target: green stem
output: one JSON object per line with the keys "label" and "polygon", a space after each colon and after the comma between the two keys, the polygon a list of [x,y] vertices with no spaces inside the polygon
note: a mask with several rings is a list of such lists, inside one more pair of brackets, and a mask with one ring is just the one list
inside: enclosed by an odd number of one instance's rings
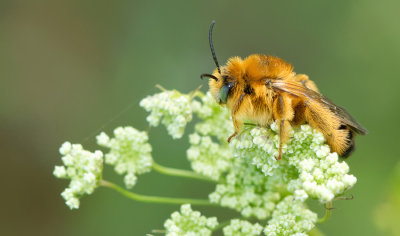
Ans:
{"label": "green stem", "polygon": [[133,200],[144,202],[160,203],[171,204],[184,204],[201,205],[205,205],[209,206],[214,205],[214,204],[205,199],[200,199],[178,198],[161,197],[155,196],[150,196],[138,194],[131,192],[111,182],[105,180],[101,180],[100,185],[101,186],[107,187],[115,190],[125,196]]}
{"label": "green stem", "polygon": [[151,231],[153,232],[151,233],[158,234],[166,234],[166,230],[162,230],[156,229]]}
{"label": "green stem", "polygon": [[322,223],[328,220],[331,214],[332,206],[332,202],[327,202],[329,203],[326,203],[325,207],[326,209],[324,217],[317,220],[317,223]]}
{"label": "green stem", "polygon": [[212,230],[213,232],[221,229],[226,226],[230,224],[231,220],[228,220],[223,222],[219,224],[217,225],[219,226],[217,226]]}
{"label": "green stem", "polygon": [[316,227],[315,226],[312,230],[307,233],[309,236],[324,236],[324,234]]}
{"label": "green stem", "polygon": [[204,96],[203,93],[200,92],[200,90],[202,86],[203,85],[201,85],[196,88],[196,89],[189,93],[189,97],[191,101],[194,97],[196,97],[197,96],[201,98]]}
{"label": "green stem", "polygon": [[207,177],[196,173],[191,171],[178,169],[166,167],[160,165],[153,161],[152,165],[153,169],[160,173],[172,176],[182,177],[200,180],[212,182],[216,183],[217,181],[211,179]]}
{"label": "green stem", "polygon": [[163,92],[164,92],[168,90],[166,89],[160,85],[158,84],[156,84],[155,87],[159,89]]}

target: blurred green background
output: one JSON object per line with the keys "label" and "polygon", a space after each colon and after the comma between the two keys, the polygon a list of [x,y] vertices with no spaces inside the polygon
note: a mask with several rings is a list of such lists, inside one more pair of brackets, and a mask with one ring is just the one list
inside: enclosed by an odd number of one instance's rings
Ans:
{"label": "blurred green background", "polygon": [[[359,180],[351,191],[355,196],[355,200],[337,202],[331,219],[319,227],[328,235],[388,235],[378,229],[373,221],[375,209],[385,197],[387,186],[395,165],[399,160],[394,148],[399,143],[400,94],[398,73],[400,52],[399,1],[316,1],[156,1],[5,1],[0,2],[0,90],[1,186],[0,235],[143,235],[161,227],[164,221],[178,206],[159,205],[133,202],[108,189],[99,188],[93,195],[82,198],[80,210],[69,211],[60,195],[68,182],[52,177],[53,166],[62,164],[57,149],[66,140],[84,145],[86,149],[96,150],[95,135],[103,130],[109,133],[117,126],[130,125],[142,130],[148,128],[145,121],[146,113],[137,105],[142,98],[157,91],[155,84],[187,92],[204,83],[203,91],[207,90],[206,82],[199,80],[200,73],[210,72],[215,68],[208,47],[208,26],[215,19],[214,43],[219,61],[223,64],[231,56],[246,56],[253,53],[265,53],[281,57],[294,65],[296,72],[308,74],[318,85],[322,93],[338,104],[347,108],[370,132],[367,136],[357,138],[357,150],[348,161],[352,172]],[[212,185],[200,182],[182,180],[153,173],[141,176],[135,190],[147,194],[204,198],[213,189]],[[190,168],[185,156],[186,136],[180,141],[172,141],[163,127],[151,130],[150,136],[155,160],[167,166]],[[217,215],[222,219],[228,218],[232,211],[201,208],[207,216]],[[122,183],[109,167],[105,169],[105,178]]]}

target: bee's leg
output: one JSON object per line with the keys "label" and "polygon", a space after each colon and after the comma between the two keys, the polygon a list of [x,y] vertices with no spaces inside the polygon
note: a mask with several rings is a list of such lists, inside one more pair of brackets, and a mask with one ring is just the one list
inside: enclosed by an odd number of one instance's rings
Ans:
{"label": "bee's leg", "polygon": [[227,140],[228,143],[230,143],[231,139],[236,136],[239,132],[240,128],[243,124],[238,121],[234,116],[233,114],[232,117],[233,122],[235,130],[235,131]]}
{"label": "bee's leg", "polygon": [[282,156],[282,148],[283,144],[285,144],[289,139],[289,130],[291,126],[290,125],[289,121],[285,120],[280,120],[278,124],[279,124],[279,152],[277,158],[276,156],[276,160],[280,160]]}
{"label": "bee's leg", "polygon": [[231,139],[237,135],[239,133],[235,131],[227,140],[228,143],[230,143]]}
{"label": "bee's leg", "polygon": [[294,111],[292,107],[292,102],[290,97],[281,94],[274,100],[273,107],[273,114],[276,121],[279,127],[279,154],[275,159],[280,160],[282,156],[282,147],[289,139],[289,134],[291,126],[289,121],[293,120],[294,115]]}
{"label": "bee's leg", "polygon": [[279,152],[277,158],[276,156],[276,160],[280,160],[282,156],[282,148],[283,144],[282,139],[283,132],[281,131],[284,129],[282,129],[284,125],[284,120],[281,120],[279,123]]}

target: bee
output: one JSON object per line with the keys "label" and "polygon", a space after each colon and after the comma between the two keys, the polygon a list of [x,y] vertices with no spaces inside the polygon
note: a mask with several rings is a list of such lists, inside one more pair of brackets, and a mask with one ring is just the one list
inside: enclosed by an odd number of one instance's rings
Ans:
{"label": "bee", "polygon": [[228,139],[228,142],[239,133],[244,124],[249,123],[263,127],[270,126],[274,121],[278,125],[279,145],[279,153],[276,159],[281,159],[282,153],[282,146],[290,140],[289,134],[292,127],[297,127],[303,124],[309,124],[313,129],[317,130],[323,134],[332,151],[337,153],[342,157],[348,157],[354,149],[355,145],[354,141],[356,134],[364,135],[368,132],[343,108],[338,106],[320,94],[314,82],[309,79],[307,75],[294,73],[292,65],[279,58],[269,55],[253,54],[244,59],[237,57],[230,58],[225,66],[219,65],[212,42],[212,32],[215,21],[210,24],[209,35],[209,42],[211,51],[216,68],[212,74],[202,74],[200,78],[209,77],[209,91],[219,104],[225,106],[230,110],[235,131]]}

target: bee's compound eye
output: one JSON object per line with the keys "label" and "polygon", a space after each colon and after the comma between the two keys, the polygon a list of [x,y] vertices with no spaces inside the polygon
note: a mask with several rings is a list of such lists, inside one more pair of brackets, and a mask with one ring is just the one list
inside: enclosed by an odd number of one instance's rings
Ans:
{"label": "bee's compound eye", "polygon": [[234,84],[235,83],[231,82],[226,84],[220,89],[219,95],[220,101],[222,104],[226,104],[228,96],[229,96],[230,91]]}
{"label": "bee's compound eye", "polygon": [[271,87],[271,80],[269,79],[267,79],[265,84],[266,84],[267,87]]}

